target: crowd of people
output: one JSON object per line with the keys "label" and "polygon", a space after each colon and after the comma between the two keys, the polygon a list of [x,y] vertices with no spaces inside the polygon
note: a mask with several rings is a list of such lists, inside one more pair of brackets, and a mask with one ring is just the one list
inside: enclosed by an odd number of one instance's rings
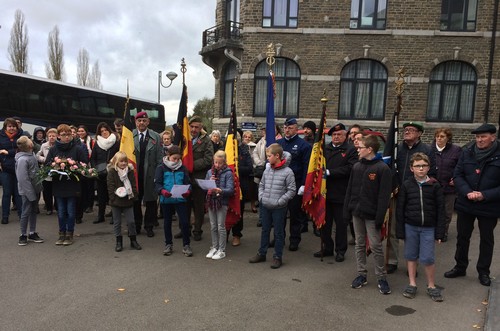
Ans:
{"label": "crowd of people", "polygon": [[[29,241],[44,242],[35,230],[39,199],[43,196],[47,216],[57,212],[59,235],[55,245],[64,246],[73,244],[75,224],[82,223],[83,213],[93,213],[95,191],[97,191],[97,217],[93,223],[105,223],[106,207],[110,206],[117,253],[123,250],[122,219],[126,224],[131,248],[141,250],[137,237],[144,230],[147,237],[153,237],[159,210],[163,220],[165,248],[162,254],[169,256],[174,253],[174,238],[182,238],[182,254],[193,257],[190,240],[202,241],[204,217],[209,214],[211,241],[206,258],[220,260],[226,257],[226,244],[232,234],[231,246],[239,246],[243,237],[244,211],[248,202],[251,212],[258,213],[261,238],[257,254],[248,261],[257,263],[266,261],[267,249],[274,247],[271,269],[282,267],[288,219],[289,223],[288,251],[299,250],[302,233],[308,231],[309,219],[302,207],[304,188],[315,135],[317,125],[310,120],[303,124],[304,138],[298,135],[299,124],[296,118],[287,118],[283,125],[283,132],[276,126],[276,143],[266,146],[265,128],[256,142],[251,131],[238,131],[238,171],[242,196],[240,218],[230,230],[225,228],[229,200],[235,194],[234,173],[227,163],[223,137],[217,129],[210,134],[204,130],[201,118],[194,116],[188,121],[192,140],[193,170],[189,171],[182,162],[182,151],[173,142],[175,132],[172,128],[158,133],[149,128],[150,120],[146,111],[136,114],[133,135],[137,178],[125,152],[119,151],[123,120],[117,119],[113,127],[101,121],[96,129],[96,135],[93,139],[84,124],[77,127],[62,124],[54,128],[36,128],[32,136],[22,129],[21,118],[6,118],[0,133],[0,177],[3,189],[1,224],[8,224],[11,210],[17,210],[21,233],[18,244],[24,247]],[[350,128],[339,122],[328,131],[331,141],[324,146],[326,189],[325,224],[315,231],[321,239],[321,250],[313,253],[313,257],[333,256],[338,263],[344,262],[349,245],[354,245],[357,273],[351,285],[356,290],[368,283],[367,252],[371,252],[375,262],[374,272],[380,294],[392,293],[386,276],[398,270],[400,240],[404,240],[404,253],[409,281],[402,295],[413,299],[417,292],[416,276],[418,263],[424,266],[427,283],[426,293],[436,302],[444,300],[435,283],[435,245],[448,241],[448,233],[453,214],[457,212],[457,242],[454,267],[443,275],[447,278],[465,276],[469,261],[468,252],[475,219],[478,220],[480,236],[479,258],[476,267],[480,284],[489,286],[494,243],[494,231],[499,215],[496,205],[500,200],[500,150],[494,125],[484,124],[472,131],[476,139],[463,147],[453,144],[451,128],[437,128],[432,143],[426,144],[420,139],[425,129],[420,122],[403,123],[402,141],[397,146],[396,168],[392,170],[382,157],[379,139],[356,123]],[[40,167],[49,166],[63,159],[69,166],[85,165],[95,176],[40,176]],[[388,250],[384,251],[382,230],[389,215],[392,222],[387,230]],[[176,216],[180,232],[173,235],[172,221]],[[208,189],[201,184],[205,179],[214,185]],[[182,192],[175,191],[180,185]]]}

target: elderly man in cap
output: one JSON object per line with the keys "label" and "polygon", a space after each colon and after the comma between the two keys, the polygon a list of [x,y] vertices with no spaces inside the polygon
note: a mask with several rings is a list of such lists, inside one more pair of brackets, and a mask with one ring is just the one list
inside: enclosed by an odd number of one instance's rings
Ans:
{"label": "elderly man in cap", "polygon": [[[192,190],[189,202],[189,208],[188,215],[190,215],[192,209],[194,214],[194,220],[193,239],[196,241],[200,241],[202,236],[202,225],[204,221],[205,209],[205,200],[206,192],[200,188],[195,179],[205,179],[206,173],[212,166],[214,151],[212,143],[208,135],[203,129],[202,119],[198,116],[193,116],[189,121],[190,133],[192,138],[193,162],[194,162],[193,171],[190,175]],[[182,234],[179,233],[174,236],[177,238],[182,238]]]}
{"label": "elderly man in cap", "polygon": [[[332,256],[336,253],[335,261],[343,263],[348,245],[347,236],[347,224],[343,217],[343,210],[345,197],[352,168],[359,158],[355,147],[347,141],[347,131],[344,124],[338,123],[330,129],[328,133],[332,138],[332,142],[325,146],[326,176],[326,207],[325,224],[320,230],[323,245],[322,250],[314,253],[314,257]],[[335,240],[332,239],[332,229],[334,220],[336,225],[335,236]]]}
{"label": "elderly man in cap", "polygon": [[314,144],[316,129],[316,124],[312,121],[308,121],[303,124],[304,136],[304,138],[303,139],[312,146]]}
{"label": "elderly man in cap", "polygon": [[473,231],[475,219],[478,219],[480,238],[479,256],[476,266],[480,283],[485,286],[490,286],[490,268],[492,260],[494,245],[494,232],[500,213],[498,206],[500,202],[500,145],[496,137],[496,127],[490,124],[484,124],[471,132],[475,137],[475,143],[465,147],[456,167],[453,178],[457,194],[455,209],[457,213],[457,240],[455,256],[456,265],[443,275],[447,278],[454,278],[466,275],[466,271],[469,262],[468,255],[471,235]]}
{"label": "elderly man in cap", "polygon": [[284,124],[284,131],[285,137],[277,140],[277,143],[282,146],[283,150],[290,153],[292,158],[289,166],[294,174],[296,186],[298,192],[288,204],[288,208],[290,217],[290,238],[289,251],[297,251],[301,240],[302,225],[306,222],[306,215],[302,208],[302,197],[304,192],[304,188],[312,147],[308,143],[298,136],[298,126],[296,118],[287,118]]}
{"label": "elderly man in cap", "polygon": [[[412,122],[403,123],[403,141],[398,146],[396,163],[397,167],[397,178],[398,182],[393,184],[398,185],[398,186],[413,175],[412,171],[410,169],[410,159],[412,155],[418,152],[424,153],[429,157],[430,165],[428,175],[432,177],[436,177],[435,158],[435,154],[432,150],[431,146],[426,144],[421,141],[421,137],[424,131],[424,127],[420,122]],[[389,249],[387,250],[388,258],[387,273],[391,274],[397,270],[398,266],[399,240],[395,238],[396,222],[393,221],[391,225],[389,239]]]}
{"label": "elderly man in cap", "polygon": [[[150,121],[146,112],[142,111],[135,116],[136,129],[133,130],[133,135],[138,175],[138,184],[139,198],[134,204],[134,215],[137,232],[139,235],[144,219],[144,228],[149,238],[154,236],[153,228],[157,219],[157,202],[158,196],[154,188],[154,177],[156,168],[162,161],[163,151],[160,137],[158,133],[148,128]],[[146,207],[144,217],[142,213],[142,202],[144,201]]]}

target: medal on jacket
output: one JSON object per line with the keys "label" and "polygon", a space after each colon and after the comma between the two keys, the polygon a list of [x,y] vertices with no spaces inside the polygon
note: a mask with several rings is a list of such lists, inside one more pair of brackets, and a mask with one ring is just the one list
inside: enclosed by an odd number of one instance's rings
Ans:
{"label": "medal on jacket", "polygon": [[479,175],[481,171],[479,168],[475,170],[477,172],[475,173]]}
{"label": "medal on jacket", "polygon": [[346,155],[346,153],[341,153],[342,157],[345,157]]}

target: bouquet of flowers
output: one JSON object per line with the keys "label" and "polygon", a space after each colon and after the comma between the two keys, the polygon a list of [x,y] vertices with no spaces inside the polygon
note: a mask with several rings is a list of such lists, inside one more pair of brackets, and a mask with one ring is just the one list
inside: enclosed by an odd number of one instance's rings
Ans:
{"label": "bouquet of flowers", "polygon": [[65,177],[69,180],[74,179],[78,181],[80,180],[79,176],[83,176],[89,178],[97,178],[98,175],[96,170],[92,168],[87,164],[83,162],[78,162],[70,158],[59,157],[55,157],[52,163],[42,166],[39,171],[37,176],[40,183],[48,177],[59,177],[59,180],[61,180]]}

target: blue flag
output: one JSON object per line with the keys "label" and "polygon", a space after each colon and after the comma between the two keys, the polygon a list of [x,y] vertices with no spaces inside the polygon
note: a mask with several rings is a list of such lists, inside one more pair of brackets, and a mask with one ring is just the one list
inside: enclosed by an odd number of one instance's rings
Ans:
{"label": "blue flag", "polygon": [[276,142],[275,135],[276,135],[275,130],[275,125],[274,102],[275,91],[274,78],[274,73],[270,70],[269,72],[267,88],[267,92],[266,115],[266,147]]}

